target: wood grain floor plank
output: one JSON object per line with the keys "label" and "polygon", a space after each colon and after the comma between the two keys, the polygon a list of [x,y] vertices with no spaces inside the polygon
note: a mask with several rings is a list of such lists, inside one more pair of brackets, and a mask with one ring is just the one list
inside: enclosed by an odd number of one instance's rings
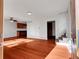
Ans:
{"label": "wood grain floor plank", "polygon": [[[55,42],[52,40],[36,40],[29,42],[24,42],[28,40],[27,39],[23,42],[22,40],[22,43],[11,47],[9,47],[9,45],[4,46],[4,59],[45,59],[45,58],[55,46]],[[16,40],[19,41],[19,39]],[[14,40],[13,40],[14,42],[16,41]],[[30,39],[29,38],[29,40],[30,40]],[[9,41],[8,42],[9,44]],[[10,42],[11,42],[11,41],[10,40]],[[20,42],[21,42],[21,41],[20,40]],[[5,45],[5,42],[4,43]]]}

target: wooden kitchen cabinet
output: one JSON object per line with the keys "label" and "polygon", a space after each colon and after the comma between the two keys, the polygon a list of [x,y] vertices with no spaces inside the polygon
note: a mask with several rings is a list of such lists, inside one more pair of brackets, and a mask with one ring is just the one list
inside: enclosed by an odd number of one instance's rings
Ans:
{"label": "wooden kitchen cabinet", "polygon": [[27,25],[23,23],[17,23],[17,28],[20,29],[26,29],[26,27]]}
{"label": "wooden kitchen cabinet", "polygon": [[27,36],[27,32],[26,27],[27,29],[27,24],[25,23],[17,23],[17,37],[20,38],[26,38]]}

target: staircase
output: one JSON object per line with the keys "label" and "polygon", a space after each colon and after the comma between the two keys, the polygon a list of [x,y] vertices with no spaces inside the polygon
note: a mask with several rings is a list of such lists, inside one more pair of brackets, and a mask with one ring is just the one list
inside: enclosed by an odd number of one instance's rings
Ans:
{"label": "staircase", "polygon": [[62,38],[67,38],[66,33],[64,33],[57,39],[62,40],[64,39]]}
{"label": "staircase", "polygon": [[67,38],[67,33],[66,29],[64,29],[59,32],[61,33],[58,33],[58,38],[57,36],[56,42],[59,42],[59,40],[63,40],[63,38]]}

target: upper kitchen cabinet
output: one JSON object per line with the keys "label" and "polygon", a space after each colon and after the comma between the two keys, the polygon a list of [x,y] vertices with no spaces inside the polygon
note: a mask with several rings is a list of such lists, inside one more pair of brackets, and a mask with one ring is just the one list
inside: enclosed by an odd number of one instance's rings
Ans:
{"label": "upper kitchen cabinet", "polygon": [[23,23],[17,23],[17,28],[20,29],[26,29],[27,24]]}

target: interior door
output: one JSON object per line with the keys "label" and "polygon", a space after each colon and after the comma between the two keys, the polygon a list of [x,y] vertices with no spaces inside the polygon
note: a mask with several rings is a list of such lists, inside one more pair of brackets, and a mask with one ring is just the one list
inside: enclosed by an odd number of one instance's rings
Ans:
{"label": "interior door", "polygon": [[48,39],[55,39],[55,21],[48,21],[47,24],[47,33]]}
{"label": "interior door", "polygon": [[52,22],[48,22],[47,24],[48,32],[48,39],[51,39],[52,37]]}

